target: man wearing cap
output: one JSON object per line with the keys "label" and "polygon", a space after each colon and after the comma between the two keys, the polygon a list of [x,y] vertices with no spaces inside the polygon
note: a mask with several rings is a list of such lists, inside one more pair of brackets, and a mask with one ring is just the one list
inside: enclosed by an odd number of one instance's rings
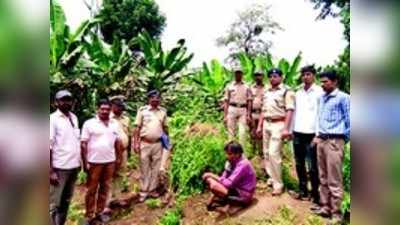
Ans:
{"label": "man wearing cap", "polygon": [[128,150],[130,138],[129,137],[131,133],[130,124],[130,119],[128,115],[126,114],[125,109],[125,104],[123,100],[123,96],[115,96],[111,98],[110,99],[112,106],[112,111],[110,117],[110,118],[115,120],[118,122],[119,126],[119,136],[121,139],[123,150],[117,157],[120,160],[116,160],[121,163],[120,165],[116,165],[115,171],[117,176],[121,176],[120,172],[123,172],[126,168],[126,164],[129,150]]}
{"label": "man wearing cap", "polygon": [[251,108],[251,93],[250,89],[243,81],[243,70],[239,67],[235,67],[233,71],[235,76],[235,80],[227,86],[225,90],[224,101],[224,123],[226,124],[228,131],[229,140],[235,139],[236,133],[236,129],[238,128],[239,143],[244,146],[245,142],[247,122],[251,119]]}
{"label": "man wearing cap", "polygon": [[261,111],[262,102],[264,91],[263,76],[264,72],[260,69],[257,69],[254,74],[255,84],[251,86],[251,94],[252,98],[251,105],[251,116],[250,131],[253,148],[258,153],[262,152],[262,137],[259,137],[256,133],[257,128]]}
{"label": "man wearing cap", "polygon": [[263,151],[265,162],[266,170],[269,177],[268,184],[273,186],[273,190],[272,195],[278,195],[282,194],[284,187],[282,179],[282,158],[281,153],[283,144],[283,140],[290,138],[290,124],[292,119],[292,115],[295,107],[295,99],[293,91],[292,91],[282,83],[282,71],[278,69],[272,69],[268,71],[268,76],[270,81],[271,87],[265,90],[262,105],[262,110],[257,130],[257,134],[263,137]]}
{"label": "man wearing cap", "polygon": [[308,180],[310,180],[312,189],[311,190],[312,203],[319,204],[319,183],[316,147],[312,144],[317,128],[316,124],[318,120],[318,99],[323,93],[322,88],[314,83],[316,70],[315,70],[314,66],[306,66],[301,69],[301,78],[303,82],[299,89],[296,92],[295,96],[296,106],[294,114],[294,124],[293,133],[294,137],[293,142],[297,176],[298,176],[300,193],[292,193],[296,199],[308,199],[309,192],[307,187]]}
{"label": "man wearing cap", "polygon": [[73,195],[74,187],[77,176],[80,166],[81,157],[80,156],[80,132],[77,118],[71,111],[73,100],[72,94],[66,90],[60,90],[55,96],[57,110],[50,115],[50,195],[49,210],[53,225],[62,225],[65,223],[70,202]]}
{"label": "man wearing cap", "polygon": [[321,208],[316,209],[316,214],[327,217],[332,217],[333,224],[339,224],[342,222],[341,207],[343,196],[343,174],[342,176],[344,149],[345,143],[350,139],[350,96],[337,88],[338,82],[338,76],[336,71],[329,71],[320,74],[320,79],[324,93],[319,99],[318,122],[317,137],[313,141],[317,146],[317,150],[320,184],[320,200]]}
{"label": "man wearing cap", "polygon": [[110,119],[111,103],[106,99],[101,99],[97,104],[97,116],[86,121],[82,127],[81,144],[81,151],[84,170],[88,173],[87,191],[85,199],[86,203],[86,218],[89,224],[93,223],[96,220],[102,220],[108,216],[111,211],[109,208],[106,208],[107,201],[109,197],[109,192],[111,188],[115,165],[117,160],[116,155],[122,151],[122,145],[119,136],[119,124],[114,120]]}
{"label": "man wearing cap", "polygon": [[156,191],[159,186],[159,180],[158,180],[163,148],[162,146],[161,139],[162,135],[167,132],[167,116],[166,109],[160,106],[160,92],[153,90],[148,93],[148,105],[139,108],[134,125],[135,127],[133,135],[133,150],[140,155],[140,169],[141,173],[140,184],[140,202],[142,202],[149,197],[159,197],[160,194]]}

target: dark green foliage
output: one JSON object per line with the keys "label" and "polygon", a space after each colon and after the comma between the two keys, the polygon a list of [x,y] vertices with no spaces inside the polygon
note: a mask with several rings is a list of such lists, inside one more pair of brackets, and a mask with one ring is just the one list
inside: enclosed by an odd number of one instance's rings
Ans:
{"label": "dark green foliage", "polygon": [[190,194],[203,191],[204,184],[201,178],[204,172],[208,171],[216,173],[221,173],[224,167],[225,162],[224,143],[224,136],[210,136],[212,135],[203,137],[197,136],[187,137],[183,136],[175,137],[176,142],[174,146],[174,154],[171,166],[171,178],[173,185],[178,191],[178,193],[185,194]]}
{"label": "dark green foliage", "polygon": [[101,19],[100,29],[105,41],[110,44],[117,40],[123,39],[127,41],[138,36],[140,32],[147,31],[151,37],[159,37],[165,26],[166,20],[165,16],[160,13],[159,8],[156,2],[152,0],[104,0],[102,8],[97,18]]}
{"label": "dark green foliage", "polygon": [[[340,89],[346,91],[344,92],[350,93],[350,32],[350,0],[310,0],[315,3],[315,9],[322,9],[317,19],[323,19],[328,16],[339,17],[341,18],[340,22],[344,25],[344,30],[343,35],[348,44],[339,57],[335,62],[334,65],[329,66],[325,69],[333,69],[337,70],[340,76],[339,87]],[[338,10],[334,12],[334,5]]]}
{"label": "dark green foliage", "polygon": [[341,209],[344,215],[345,214],[350,213],[351,201],[350,190],[351,192],[351,151],[350,144],[346,144],[345,147],[343,165],[343,173],[344,191],[345,191]]}

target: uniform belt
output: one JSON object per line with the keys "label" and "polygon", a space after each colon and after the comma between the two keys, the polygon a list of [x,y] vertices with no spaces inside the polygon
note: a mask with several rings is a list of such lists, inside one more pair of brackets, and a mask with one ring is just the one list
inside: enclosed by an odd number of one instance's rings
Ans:
{"label": "uniform belt", "polygon": [[242,108],[247,107],[247,104],[232,103],[229,103],[230,106],[239,107],[237,108]]}
{"label": "uniform belt", "polygon": [[255,113],[261,113],[261,108],[259,109],[252,109],[252,112]]}
{"label": "uniform belt", "polygon": [[278,122],[283,122],[285,121],[285,117],[267,117],[264,119],[268,122],[273,122],[271,123]]}
{"label": "uniform belt", "polygon": [[319,138],[323,140],[332,139],[345,139],[345,135],[341,134],[319,134],[318,137]]}
{"label": "uniform belt", "polygon": [[147,143],[151,144],[155,143],[160,142],[160,139],[154,140],[148,139],[144,137],[141,137],[141,141]]}

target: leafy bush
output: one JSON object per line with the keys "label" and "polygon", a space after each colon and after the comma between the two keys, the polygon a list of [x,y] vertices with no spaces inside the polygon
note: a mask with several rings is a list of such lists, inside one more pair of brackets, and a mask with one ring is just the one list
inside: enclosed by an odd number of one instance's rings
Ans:
{"label": "leafy bush", "polygon": [[167,210],[164,215],[160,220],[159,225],[180,225],[183,214],[183,209],[182,211],[183,204],[187,197],[182,195],[179,195],[176,200],[176,204],[175,208]]}
{"label": "leafy bush", "polygon": [[210,136],[201,137],[197,136],[187,137],[183,136],[179,138],[174,148],[174,154],[172,159],[171,176],[172,183],[175,188],[178,189],[178,193],[189,194],[203,190],[204,186],[203,182],[201,178],[202,174],[207,171],[218,173],[222,171],[225,161],[225,155],[223,150],[225,137],[221,136]]}
{"label": "leafy bush", "polygon": [[186,113],[182,111],[174,114],[169,123],[171,130],[170,134],[172,138],[174,147],[171,163],[171,171],[170,175],[171,183],[174,189],[178,190],[178,194],[189,194],[202,191],[204,187],[201,177],[204,172],[207,171],[218,173],[222,171],[225,161],[225,155],[223,148],[225,143],[226,137],[223,133],[222,125],[218,124],[215,125],[215,129],[218,131],[218,135],[212,134],[207,135],[193,134],[188,135],[188,128],[195,123],[197,118],[201,115],[201,110],[197,110],[190,113]]}
{"label": "leafy bush", "polygon": [[343,168],[343,172],[344,192],[345,190],[344,197],[342,203],[341,210],[344,215],[350,213],[351,199],[350,191],[351,185],[351,151],[350,144],[345,145],[344,154]]}
{"label": "leafy bush", "polygon": [[165,214],[160,220],[159,225],[180,225],[181,223],[182,211],[178,208],[176,209],[168,210]]}

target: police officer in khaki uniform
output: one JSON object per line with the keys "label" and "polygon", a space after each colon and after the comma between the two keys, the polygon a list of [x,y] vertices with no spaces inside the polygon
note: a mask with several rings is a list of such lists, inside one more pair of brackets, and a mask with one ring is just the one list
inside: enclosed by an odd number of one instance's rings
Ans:
{"label": "police officer in khaki uniform", "polygon": [[110,98],[110,100],[112,104],[112,113],[110,114],[110,118],[115,120],[119,125],[119,136],[121,140],[123,149],[123,151],[120,156],[116,156],[120,158],[119,163],[120,161],[121,165],[116,165],[116,175],[120,176],[122,171],[123,173],[126,169],[126,165],[129,152],[128,146],[129,148],[129,144],[131,131],[131,127],[130,123],[131,123],[129,116],[126,114],[125,109],[124,97],[122,96],[115,96]]}
{"label": "police officer in khaki uniform", "polygon": [[159,183],[158,179],[163,149],[161,141],[161,137],[163,133],[167,133],[167,114],[165,108],[160,107],[160,95],[158,91],[153,90],[148,93],[149,104],[140,108],[137,113],[133,138],[133,150],[140,155],[140,169],[141,173],[140,184],[140,201],[142,202],[149,197],[159,197],[157,190]]}
{"label": "police officer in khaki uniform", "polygon": [[282,179],[282,159],[281,155],[283,140],[290,138],[290,125],[295,105],[295,96],[293,91],[292,91],[282,83],[282,71],[278,69],[272,69],[268,71],[268,76],[270,81],[271,87],[265,90],[262,105],[262,110],[257,130],[257,134],[263,137],[263,152],[265,161],[266,171],[270,178],[268,182],[273,188],[272,195],[278,195],[282,194],[284,187]]}
{"label": "police officer in khaki uniform", "polygon": [[235,139],[237,126],[238,130],[239,142],[244,146],[246,134],[247,121],[250,121],[251,117],[250,113],[251,111],[250,107],[251,95],[250,88],[243,81],[243,70],[239,67],[235,67],[233,71],[235,76],[235,80],[227,86],[225,90],[224,101],[224,122],[226,125],[228,130],[229,140]]}
{"label": "police officer in khaki uniform", "polygon": [[251,121],[249,125],[250,128],[251,140],[253,146],[253,150],[257,151],[259,155],[262,151],[262,137],[259,137],[256,133],[257,128],[261,111],[262,102],[264,91],[263,76],[264,72],[260,69],[259,69],[255,71],[254,76],[255,84],[251,86],[250,90],[251,90],[252,101],[251,102]]}

